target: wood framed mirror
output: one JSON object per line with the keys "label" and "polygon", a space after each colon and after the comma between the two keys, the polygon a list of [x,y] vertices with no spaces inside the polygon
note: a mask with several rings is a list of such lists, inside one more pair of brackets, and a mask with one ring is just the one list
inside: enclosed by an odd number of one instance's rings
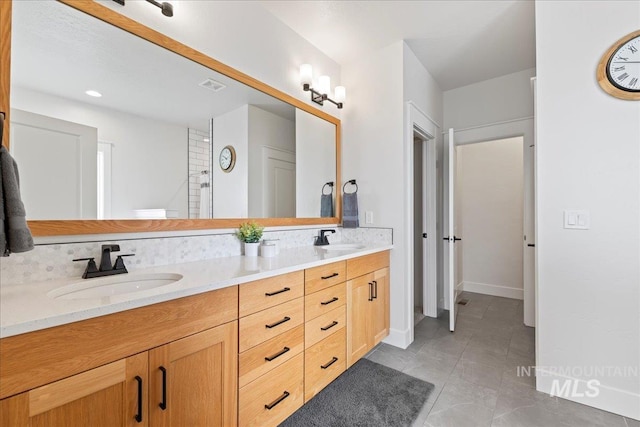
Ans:
{"label": "wood framed mirror", "polygon": [[[266,226],[284,226],[338,224],[340,220],[340,120],[98,3],[90,0],[60,0],[39,6],[24,2],[0,1],[0,110],[7,113],[3,143],[18,160],[28,222],[34,236],[152,232],[232,228],[251,218]],[[84,78],[87,74],[97,78],[109,92],[98,105],[77,90],[92,89]],[[334,182],[334,216],[320,218],[320,196],[326,182]],[[40,135],[43,127],[57,134],[72,134],[74,151],[59,150],[50,134]],[[127,116],[122,121],[156,123],[141,131],[114,125],[116,118]],[[230,145],[234,147],[234,168],[225,171],[219,155]],[[63,28],[44,25],[52,21],[51,9],[62,11]],[[33,71],[43,56],[49,54],[46,64],[46,79]],[[56,65],[55,50],[60,48],[77,53],[77,58],[62,57]],[[150,70],[163,70],[155,82],[145,86]],[[46,179],[58,170],[68,186]],[[171,134],[179,149],[162,150]],[[81,114],[60,116],[60,111],[79,111],[80,103],[87,108]],[[64,37],[75,40],[75,45],[50,46],[50,42],[65,43]],[[209,147],[204,160],[195,155],[207,142]],[[57,158],[74,158],[75,164],[60,166]],[[39,135],[43,143],[26,146],[22,141],[36,141]],[[25,29],[22,21],[27,17],[34,27]],[[212,182],[210,193],[200,192],[208,182]],[[90,63],[94,56],[103,69],[98,69]],[[30,46],[38,46],[39,51],[24,53]],[[127,174],[112,174],[103,171],[122,170]],[[229,124],[241,122],[241,132]],[[142,158],[133,158],[134,151],[142,152]],[[59,188],[70,189],[68,198]],[[136,60],[144,49],[144,61]],[[78,152],[87,158],[80,164]],[[114,75],[121,80],[109,84]],[[223,91],[209,90],[223,85]],[[279,185],[277,191],[265,185]],[[87,144],[77,135],[86,135]],[[116,200],[114,194],[128,196]],[[69,22],[77,17],[82,23]],[[185,102],[175,94],[184,94]],[[210,208],[202,210],[208,200]]]}

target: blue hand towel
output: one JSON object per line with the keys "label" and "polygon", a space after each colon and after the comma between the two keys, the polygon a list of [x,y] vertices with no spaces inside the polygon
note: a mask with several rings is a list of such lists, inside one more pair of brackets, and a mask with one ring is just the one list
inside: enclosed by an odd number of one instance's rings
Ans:
{"label": "blue hand towel", "polygon": [[358,206],[357,191],[352,193],[343,193],[343,228],[359,228]]}
{"label": "blue hand towel", "polygon": [[322,194],[321,197],[321,211],[320,216],[323,217],[332,217],[334,216],[333,211],[333,193],[329,193],[331,194]]}
{"label": "blue hand towel", "polygon": [[[13,252],[19,253],[28,251],[34,249],[34,244],[32,236],[26,222],[26,214],[23,203],[20,196],[19,181],[19,175],[17,165],[15,161],[4,146],[0,146],[0,256],[8,256]],[[1,132],[0,134],[0,145],[1,143]],[[0,128],[3,124],[4,123],[0,123]]]}

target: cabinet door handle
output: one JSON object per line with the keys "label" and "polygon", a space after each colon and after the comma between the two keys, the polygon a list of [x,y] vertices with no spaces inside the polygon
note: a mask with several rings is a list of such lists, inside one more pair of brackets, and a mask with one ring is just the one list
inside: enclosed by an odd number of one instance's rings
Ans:
{"label": "cabinet door handle", "polygon": [[167,394],[166,396],[167,388],[167,372],[165,367],[161,366],[160,365],[159,369],[162,373],[162,400],[159,404],[159,406],[162,410],[166,410],[167,406]]}
{"label": "cabinet door handle", "polygon": [[373,283],[371,282],[368,283],[369,287],[369,296],[368,301],[373,301]]}
{"label": "cabinet door handle", "polygon": [[134,418],[139,423],[141,423],[143,418],[142,413],[142,401],[143,385],[143,381],[141,377],[139,376],[135,376],[135,380],[137,381],[137,412]]}
{"label": "cabinet door handle", "polygon": [[321,305],[328,305],[334,302],[339,300],[339,298],[337,297],[333,297],[331,300],[323,302],[321,302]]}
{"label": "cabinet door handle", "polygon": [[373,299],[377,299],[378,292],[377,281],[376,282],[375,280],[371,282],[374,284],[374,292]]}
{"label": "cabinet door handle", "polygon": [[265,296],[269,297],[272,296],[292,290],[288,287],[286,287],[280,290],[269,293],[265,293]]}
{"label": "cabinet door handle", "polygon": [[291,394],[285,390],[284,393],[274,401],[273,402],[269,404],[265,404],[265,408],[269,410],[270,410],[281,402],[285,399]]}
{"label": "cabinet door handle", "polygon": [[323,327],[321,327],[322,332],[323,331],[326,331],[337,325],[338,325],[338,321],[333,321],[330,325]]}
{"label": "cabinet door handle", "polygon": [[289,347],[284,347],[281,351],[269,357],[265,357],[266,362],[267,361],[271,361],[281,356],[291,350],[290,349]]}
{"label": "cabinet door handle", "polygon": [[321,276],[322,281],[323,280],[326,280],[334,277],[339,276],[339,273],[335,272],[337,273],[334,273],[328,276]]}
{"label": "cabinet door handle", "polygon": [[265,327],[270,329],[271,328],[275,327],[288,321],[292,319],[286,315],[283,319],[274,323],[269,325],[265,325]]}
{"label": "cabinet door handle", "polygon": [[324,365],[321,365],[322,370],[323,369],[327,369],[328,368],[337,361],[338,361],[338,359],[337,357],[333,357],[331,361]]}

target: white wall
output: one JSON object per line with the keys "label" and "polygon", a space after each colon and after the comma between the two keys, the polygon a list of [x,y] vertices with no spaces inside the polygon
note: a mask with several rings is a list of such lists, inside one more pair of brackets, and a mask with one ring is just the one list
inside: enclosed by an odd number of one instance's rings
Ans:
{"label": "white wall", "polygon": [[248,124],[249,128],[248,135],[249,159],[248,168],[248,209],[249,217],[258,218],[267,216],[263,199],[264,194],[263,187],[264,176],[263,171],[263,164],[262,147],[272,147],[294,153],[296,149],[296,124],[293,120],[289,120],[249,104],[248,111]]}
{"label": "white wall", "polygon": [[[296,109],[295,135],[296,143],[296,217],[320,217],[320,197],[324,184],[328,182],[335,182],[336,176],[336,147],[335,143],[336,127],[332,123],[319,119],[315,116],[302,110]],[[334,197],[342,190],[334,185]]]}
{"label": "white wall", "polygon": [[356,179],[358,183],[360,223],[364,225],[365,211],[373,211],[374,221],[373,226],[394,227],[394,249],[391,253],[391,332],[386,341],[398,346],[406,346],[411,342],[410,329],[413,313],[410,301],[413,286],[405,271],[406,252],[404,234],[409,224],[405,224],[404,193],[403,171],[404,153],[404,102],[411,100],[437,121],[441,113],[442,93],[433,79],[410,51],[404,42],[400,41],[383,48],[370,55],[343,65],[342,81],[349,90],[349,102],[345,103],[343,115],[343,180]]}
{"label": "white wall", "polygon": [[463,251],[461,280],[463,281],[465,290],[522,299],[523,295],[523,249],[522,245],[523,225],[523,141],[521,137],[461,146],[458,149],[457,188],[460,202],[455,211],[460,214],[460,227]]}
{"label": "white wall", "polygon": [[[248,160],[249,156],[248,135],[248,104],[219,116],[213,119],[213,130],[212,153],[213,163],[212,184],[213,218],[244,218],[248,216]],[[219,157],[222,149],[230,144],[236,152],[236,162],[234,167],[230,172],[226,172],[221,169],[219,163]]]}
{"label": "white wall", "polygon": [[98,140],[113,143],[112,158],[112,218],[133,218],[133,209],[159,208],[176,209],[180,218],[188,218],[187,204],[188,192],[187,177],[188,173],[187,128],[138,116],[21,88],[12,87],[12,107],[97,128],[98,132]]}
{"label": "white wall", "polygon": [[[538,85],[537,111],[538,267],[538,293],[537,364],[549,368],[540,373],[547,374],[555,367],[635,367],[636,375],[591,375],[574,370],[568,377],[585,381],[594,378],[601,382],[598,397],[568,397],[573,400],[640,420],[640,379],[637,374],[640,358],[640,102],[615,99],[602,91],[595,79],[596,66],[601,56],[616,40],[640,27],[640,3],[624,1],[537,1],[536,6],[536,30]],[[563,209],[586,209],[592,217],[590,230],[583,231],[563,229]],[[537,389],[549,393],[554,379],[565,379],[558,376],[538,373]],[[580,390],[584,391],[585,383],[580,383]]]}
{"label": "white wall", "polygon": [[533,116],[533,102],[530,79],[536,75],[536,70],[533,68],[444,92],[444,129],[452,127],[458,129]]}

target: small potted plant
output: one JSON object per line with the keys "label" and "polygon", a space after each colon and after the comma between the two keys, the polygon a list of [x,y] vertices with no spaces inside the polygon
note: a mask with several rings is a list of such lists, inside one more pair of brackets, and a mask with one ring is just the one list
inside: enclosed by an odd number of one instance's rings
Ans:
{"label": "small potted plant", "polygon": [[245,256],[258,256],[258,249],[260,240],[263,234],[264,227],[262,227],[255,222],[247,222],[241,224],[237,232],[236,231],[236,235],[244,244]]}

